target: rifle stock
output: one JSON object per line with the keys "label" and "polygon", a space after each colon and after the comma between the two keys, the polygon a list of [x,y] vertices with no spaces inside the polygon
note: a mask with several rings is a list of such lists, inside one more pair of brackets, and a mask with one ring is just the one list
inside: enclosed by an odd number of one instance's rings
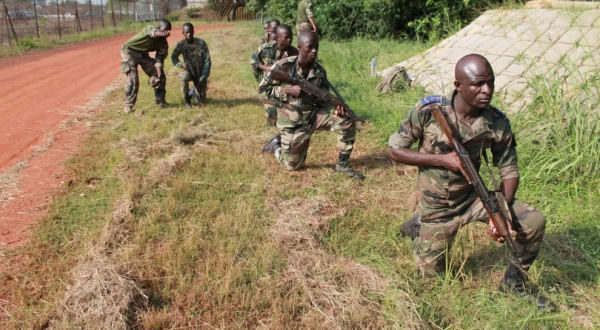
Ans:
{"label": "rifle stock", "polygon": [[365,119],[358,116],[355,113],[346,103],[342,101],[325,91],[324,91],[308,81],[303,79],[294,78],[283,71],[276,69],[271,69],[271,76],[274,80],[278,80],[284,82],[294,85],[298,85],[303,91],[309,94],[314,96],[320,100],[335,106],[343,107],[347,114],[350,119],[364,123],[366,123]]}
{"label": "rifle stock", "polygon": [[461,171],[473,186],[492,222],[498,231],[499,235],[503,237],[509,247],[514,260],[515,265],[522,269],[523,268],[517,256],[517,251],[514,242],[511,237],[507,219],[502,212],[498,200],[494,194],[488,191],[480,176],[478,171],[472,162],[467,151],[457,138],[453,128],[449,124],[445,115],[441,107],[438,105],[433,108],[432,113],[443,132],[449,140],[453,148],[456,152],[460,161]]}

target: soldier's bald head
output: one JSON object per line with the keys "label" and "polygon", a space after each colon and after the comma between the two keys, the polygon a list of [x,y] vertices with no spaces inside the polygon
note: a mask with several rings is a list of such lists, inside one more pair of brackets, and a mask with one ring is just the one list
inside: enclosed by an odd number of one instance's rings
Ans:
{"label": "soldier's bald head", "polygon": [[308,43],[317,43],[318,45],[318,40],[315,34],[311,32],[307,31],[303,31],[305,32],[301,32],[298,36],[298,43],[299,47]]}
{"label": "soldier's bald head", "polygon": [[277,27],[276,32],[278,35],[282,35],[287,32],[291,34],[292,32],[290,25],[282,24]]}
{"label": "soldier's bald head", "polygon": [[489,62],[486,58],[481,55],[477,54],[470,54],[461,58],[457,63],[455,67],[455,80],[458,82],[463,82],[465,78],[473,81],[475,77],[484,73],[485,72],[490,72],[493,76],[493,70]]}

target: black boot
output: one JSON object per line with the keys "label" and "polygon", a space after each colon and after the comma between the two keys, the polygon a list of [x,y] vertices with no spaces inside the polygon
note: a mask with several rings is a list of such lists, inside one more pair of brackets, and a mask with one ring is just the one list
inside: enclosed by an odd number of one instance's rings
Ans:
{"label": "black boot", "polygon": [[538,294],[526,289],[525,284],[527,281],[527,272],[518,268],[517,266],[510,262],[499,287],[499,291],[505,293],[512,293],[518,296],[523,297],[534,297],[537,301],[537,305],[538,309],[545,309],[550,307],[548,300],[544,295]]}
{"label": "black boot", "polygon": [[275,153],[276,150],[280,148],[281,148],[281,143],[280,136],[281,135],[277,134],[263,147],[262,152],[263,153],[267,152],[270,153]]}
{"label": "black boot", "polygon": [[192,106],[191,101],[191,97],[190,98],[189,96],[184,98],[185,100],[185,107],[187,108],[191,108]]}
{"label": "black boot", "polygon": [[351,167],[349,163],[349,159],[350,155],[340,153],[338,162],[335,166],[333,171],[337,173],[341,173],[345,174],[354,179],[360,180],[364,180],[366,178],[361,173],[356,171]]}
{"label": "black boot", "polygon": [[411,238],[411,240],[414,240],[415,238],[420,236],[420,214],[421,213],[417,212],[410,218],[404,221],[401,226],[400,232],[402,237],[407,237],[407,236]]}

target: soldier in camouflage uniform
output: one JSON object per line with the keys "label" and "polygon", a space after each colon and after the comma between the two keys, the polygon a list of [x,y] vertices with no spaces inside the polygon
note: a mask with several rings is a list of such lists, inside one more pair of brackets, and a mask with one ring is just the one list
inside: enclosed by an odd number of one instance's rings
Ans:
{"label": "soldier in camouflage uniform", "polygon": [[264,33],[259,43],[259,47],[265,43],[269,40],[270,29],[269,22],[265,22],[263,26],[263,29]]}
{"label": "soldier in camouflage uniform", "polygon": [[[490,106],[494,90],[494,73],[489,63],[483,56],[472,54],[464,57],[457,63],[455,89],[449,97],[426,97],[412,109],[398,131],[389,138],[390,157],[398,162],[419,167],[417,185],[420,195],[420,213],[405,221],[402,227],[403,234],[413,236],[413,251],[418,271],[426,277],[445,270],[446,253],[451,246],[459,228],[473,221],[480,221],[488,224],[488,234],[496,241],[503,241],[490,219],[472,186],[460,171],[458,157],[432,114],[432,107],[441,105],[451,126],[454,126],[472,161],[478,169],[481,165],[481,156],[487,148],[491,151],[493,165],[499,168],[502,184],[500,188],[505,197],[513,219],[512,228],[517,232],[515,242],[520,260],[526,272],[531,266],[538,254],[545,229],[545,217],[528,204],[514,198],[519,182],[519,170],[517,163],[516,142],[508,119],[497,109]],[[501,289],[524,293],[525,275],[511,263],[502,281]],[[410,150],[411,146],[418,141],[419,151]]]}
{"label": "soldier in camouflage uniform", "polygon": [[272,78],[272,70],[276,69],[281,70],[295,78],[307,80],[324,91],[329,89],[326,73],[324,68],[316,62],[318,50],[318,38],[312,33],[303,31],[298,38],[299,55],[288,57],[279,61],[271,67],[259,86],[259,92],[261,96],[274,102],[277,106],[278,117],[277,124],[280,134],[273,137],[262,151],[273,153],[280,164],[288,171],[297,170],[305,161],[312,134],[317,130],[341,131],[338,138],[339,159],[333,170],[360,180],[365,179],[362,174],[353,170],[349,163],[349,158],[352,151],[356,133],[356,122],[348,117],[343,107],[335,107],[323,103],[301,90],[300,86],[279,81]]}
{"label": "soldier in camouflage uniform", "polygon": [[[189,85],[189,81],[193,82],[192,73],[198,78],[199,85],[195,87],[199,94],[199,102],[203,103],[206,102],[207,79],[210,75],[211,63],[210,54],[206,42],[200,38],[194,37],[194,26],[190,23],[184,23],[182,33],[185,39],[178,42],[171,56],[173,65],[186,70],[179,74],[181,88],[187,108],[191,108],[191,99]],[[180,62],[179,55],[183,55],[183,62]]]}
{"label": "soldier in camouflage uniform", "polygon": [[[168,53],[168,45],[167,38],[170,36],[171,24],[167,19],[160,19],[158,27],[150,26],[146,28],[123,44],[121,50],[122,60],[121,69],[128,79],[125,91],[124,106],[125,113],[131,113],[138,97],[139,84],[138,65],[140,65],[143,71],[150,77],[149,84],[154,88],[155,100],[155,104],[165,107],[169,104],[165,101],[166,91],[166,77],[163,72],[163,65]],[[156,52],[154,60],[149,56],[148,52]]]}
{"label": "soldier in camouflage uniform", "polygon": [[[277,43],[265,43],[257,52],[253,53],[251,60],[251,65],[253,69],[253,72],[256,77],[262,77],[263,73],[268,71],[274,63],[284,58],[291,56],[296,56],[299,54],[297,49],[291,45],[293,38],[291,27],[284,24],[277,28]],[[277,119],[277,109],[273,102],[264,98],[260,98],[265,108],[266,120],[267,126],[275,126]]]}
{"label": "soldier in camouflage uniform", "polygon": [[298,3],[297,12],[297,23],[296,27],[298,36],[302,32],[308,32],[312,31],[313,32],[318,33],[318,27],[314,19],[313,9],[313,5],[312,0],[302,0]]}

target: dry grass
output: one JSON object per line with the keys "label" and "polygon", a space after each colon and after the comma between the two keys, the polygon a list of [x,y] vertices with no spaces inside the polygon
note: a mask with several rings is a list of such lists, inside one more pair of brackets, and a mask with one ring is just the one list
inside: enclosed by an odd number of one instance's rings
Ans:
{"label": "dry grass", "polygon": [[[390,282],[367,267],[349,259],[327,253],[321,245],[319,238],[328,232],[330,219],[344,216],[345,212],[326,197],[320,196],[306,199],[298,198],[279,203],[274,211],[279,214],[271,230],[273,236],[286,253],[288,265],[283,274],[284,286],[304,291],[309,300],[310,309],[301,316],[301,325],[306,328],[319,328],[342,329],[352,328],[375,329],[390,327],[391,325],[380,308],[381,301],[385,295],[385,290]],[[405,301],[401,304],[411,305],[410,301]],[[411,314],[412,318],[419,319],[415,314]],[[407,310],[414,311],[414,306]]]}

